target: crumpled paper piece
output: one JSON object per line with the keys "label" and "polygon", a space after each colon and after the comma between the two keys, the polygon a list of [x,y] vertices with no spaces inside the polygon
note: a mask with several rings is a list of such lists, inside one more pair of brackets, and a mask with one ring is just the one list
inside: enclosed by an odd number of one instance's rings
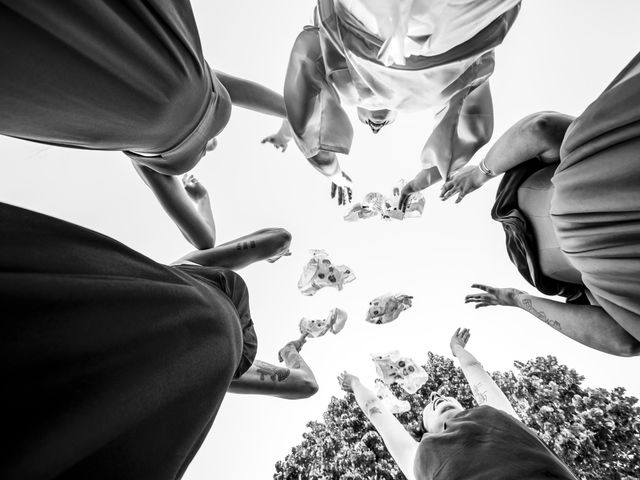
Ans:
{"label": "crumpled paper piece", "polygon": [[384,294],[374,299],[369,303],[369,307],[365,321],[376,324],[383,324],[391,322],[397,319],[400,314],[412,306],[412,296],[401,294]]}
{"label": "crumpled paper piece", "polygon": [[353,204],[352,206],[344,216],[344,220],[353,222],[359,220],[371,218],[378,215],[384,220],[402,220],[406,218],[416,218],[422,216],[425,204],[424,196],[419,191],[410,196],[405,213],[398,208],[400,197],[400,193],[405,183],[402,179],[394,189],[392,196],[386,197],[380,193],[376,192],[371,192],[366,195],[361,202]]}
{"label": "crumpled paper piece", "polygon": [[381,379],[375,379],[375,393],[378,399],[380,399],[383,405],[393,414],[399,414],[407,412],[411,409],[410,403],[405,400],[401,400],[397,398],[386,384]]}
{"label": "crumpled paper piece", "polygon": [[298,288],[303,295],[311,296],[324,287],[334,287],[341,291],[344,285],[351,282],[356,278],[350,268],[344,265],[333,265],[328,258],[328,254],[322,250],[311,250],[312,257],[305,266],[298,282]]}
{"label": "crumpled paper piece", "polygon": [[397,383],[408,393],[415,394],[420,387],[425,384],[428,379],[428,375],[426,371],[414,361],[410,358],[401,356],[398,351],[394,351],[381,355],[372,355],[372,359],[376,366],[376,371],[379,378],[387,385]]}
{"label": "crumpled paper piece", "polygon": [[339,308],[333,308],[325,319],[314,319],[302,318],[299,324],[300,332],[304,335],[316,338],[325,335],[329,330],[334,334],[339,333],[345,326],[347,319],[347,313],[343,310]]}

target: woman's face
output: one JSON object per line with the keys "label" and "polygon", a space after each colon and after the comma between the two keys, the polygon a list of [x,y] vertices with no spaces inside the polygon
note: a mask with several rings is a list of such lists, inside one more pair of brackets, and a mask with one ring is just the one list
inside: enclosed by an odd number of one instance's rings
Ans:
{"label": "woman's face", "polygon": [[357,110],[360,121],[370,126],[370,127],[374,133],[378,133],[382,127],[393,122],[397,116],[397,112],[385,109],[377,110],[369,110],[358,106]]}
{"label": "woman's face", "polygon": [[429,433],[438,433],[444,431],[444,426],[447,420],[464,410],[461,404],[453,397],[445,397],[434,391],[430,396],[430,402],[423,411],[423,425]]}

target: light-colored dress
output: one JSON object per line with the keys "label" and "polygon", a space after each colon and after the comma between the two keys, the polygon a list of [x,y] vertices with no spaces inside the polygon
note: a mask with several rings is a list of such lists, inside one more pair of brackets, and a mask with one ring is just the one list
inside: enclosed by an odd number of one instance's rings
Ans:
{"label": "light-colored dress", "polygon": [[502,42],[519,12],[519,0],[413,2],[409,1],[391,2],[364,0],[318,0],[314,29],[321,47],[321,56],[316,59],[318,72],[323,78],[304,132],[294,138],[306,157],[310,157],[321,151],[349,153],[353,131],[340,103],[372,110],[416,111],[433,108],[443,111],[448,107],[460,109],[466,96],[489,78],[494,68],[494,48]]}

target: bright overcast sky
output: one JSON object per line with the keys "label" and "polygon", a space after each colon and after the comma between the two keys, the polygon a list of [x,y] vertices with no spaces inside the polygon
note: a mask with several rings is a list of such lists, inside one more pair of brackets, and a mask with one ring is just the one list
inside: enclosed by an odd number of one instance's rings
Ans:
{"label": "bright overcast sky", "polygon": [[[397,349],[422,363],[428,350],[448,356],[448,339],[458,325],[473,330],[469,347],[489,370],[510,369],[513,361],[550,354],[584,374],[588,385],[608,387],[623,386],[640,397],[640,358],[622,359],[594,351],[571,341],[521,310],[499,307],[476,310],[462,302],[472,282],[515,287],[535,293],[507,259],[502,228],[489,217],[498,180],[494,180],[457,205],[438,201],[439,186],[426,192],[427,203],[423,218],[391,223],[373,219],[355,224],[342,221],[343,212],[329,200],[329,183],[308,165],[293,144],[284,155],[259,142],[279,127],[279,120],[236,109],[226,130],[219,137],[219,148],[203,160],[194,172],[211,192],[220,243],[264,227],[283,226],[293,233],[292,255],[274,264],[258,264],[241,271],[251,292],[251,309],[260,340],[258,358],[275,363],[277,349],[298,335],[300,317],[324,317],[335,305],[346,309],[350,317],[342,333],[309,340],[301,353],[315,372],[321,389],[315,397],[301,402],[228,394],[207,439],[184,477],[188,480],[215,478],[270,479],[275,461],[282,458],[300,441],[306,422],[320,417],[332,395],[341,395],[335,378],[344,368],[372,382],[375,372],[369,354]],[[640,43],[640,3],[634,0],[524,0],[520,15],[497,54],[496,70],[491,80],[495,113],[495,139],[521,117],[543,109],[578,115],[634,55]],[[169,263],[191,249],[137,176],[126,157],[119,153],[62,149],[0,137],[3,167],[0,183],[0,200],[56,216],[105,233],[158,261]],[[281,91],[291,43],[312,14],[312,0],[210,2],[197,0],[192,1],[206,58],[212,67],[257,81]],[[355,198],[376,190],[386,194],[399,178],[410,178],[418,171],[420,150],[432,127],[431,112],[403,117],[376,136],[353,117],[355,132],[352,153],[342,166],[356,181]],[[335,263],[349,265],[358,278],[341,292],[323,290],[313,297],[303,297],[295,286],[310,249],[325,249]],[[364,322],[368,301],[385,292],[413,294],[415,305],[392,324],[376,326]]]}

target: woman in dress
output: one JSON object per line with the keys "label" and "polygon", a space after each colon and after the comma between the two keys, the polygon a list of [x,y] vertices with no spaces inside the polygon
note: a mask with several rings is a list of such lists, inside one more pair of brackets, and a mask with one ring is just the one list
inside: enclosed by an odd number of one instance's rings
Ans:
{"label": "woman in dress", "polygon": [[260,85],[210,69],[204,58],[194,17],[188,0],[178,0],[141,2],[130,0],[43,2],[24,2],[17,0],[0,0],[0,60],[2,67],[0,78],[0,134],[53,145],[98,150],[121,150],[130,157],[136,169],[191,244],[200,249],[213,247],[216,239],[206,205],[192,202],[177,176],[186,173],[196,165],[228,122],[232,104],[284,118],[285,110],[282,96]]}
{"label": "woman in dress", "polygon": [[577,479],[569,470],[528,427],[523,424],[507,398],[479,362],[465,347],[470,335],[468,329],[458,329],[452,337],[450,344],[452,353],[458,360],[478,406],[466,411],[455,397],[444,397],[435,392],[431,394],[430,403],[423,409],[423,425],[427,432],[419,443],[386,408],[373,392],[363,385],[357,377],[345,372],[338,378],[343,390],[353,393],[358,404],[381,436],[389,452],[405,476],[410,480],[463,479],[511,480],[515,479],[532,480],[541,478],[563,480]]}
{"label": "woman in dress", "polygon": [[481,307],[492,305],[518,306],[567,336],[588,346],[614,355],[631,356],[640,354],[640,54],[638,54],[597,99],[577,118],[553,112],[544,112],[528,116],[509,129],[496,143],[478,167],[468,166],[443,186],[442,197],[446,199],[458,194],[458,201],[496,175],[506,171],[499,187],[491,217],[502,223],[507,239],[507,250],[510,258],[527,281],[545,295],[560,295],[566,297],[568,304],[530,295],[519,290],[477,286],[484,291],[466,296],[466,301]]}
{"label": "woman in dress", "polygon": [[402,198],[404,205],[410,194],[423,189],[464,165],[490,138],[493,130],[493,111],[488,79],[494,68],[494,48],[501,43],[517,16],[520,0],[464,1],[460,2],[422,1],[375,2],[368,0],[318,0],[313,26],[305,27],[293,45],[284,86],[287,119],[278,133],[264,139],[282,149],[291,137],[312,166],[332,181],[332,194],[337,193],[339,204],[349,200],[351,179],[341,170],[337,154],[349,154],[354,130],[340,102],[356,106],[359,119],[377,133],[384,126],[394,121],[398,112],[440,108],[437,125],[427,141],[421,156],[423,170],[404,187]]}
{"label": "woman in dress", "polygon": [[207,434],[227,391],[273,395],[285,398],[305,398],[318,390],[313,374],[299,354],[303,339],[288,343],[280,352],[285,368],[254,360],[258,344],[249,309],[247,285],[233,270],[263,259],[274,259],[287,253],[291,235],[284,229],[265,229],[210,250],[192,252],[172,266],[164,266],[99,233],[45,215],[0,203],[0,303],[2,307],[0,368],[3,381],[2,411],[7,415],[2,424],[5,436],[11,439],[0,460],[0,476],[4,479],[60,478],[97,479],[180,479]]}

